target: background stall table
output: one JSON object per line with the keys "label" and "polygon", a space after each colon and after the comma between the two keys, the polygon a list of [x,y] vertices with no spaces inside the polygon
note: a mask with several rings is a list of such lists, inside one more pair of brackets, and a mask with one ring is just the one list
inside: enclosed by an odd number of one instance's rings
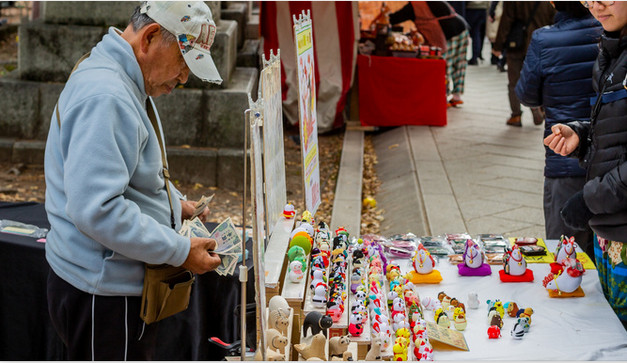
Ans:
{"label": "background stall table", "polygon": [[370,56],[358,55],[359,108],[359,116],[362,126],[390,126],[413,125],[445,126],[447,122],[446,107],[446,62],[442,59],[427,59],[392,57]]}
{"label": "background stall table", "polygon": [[[0,360],[65,360],[65,348],[51,324],[47,306],[46,289],[49,266],[45,258],[45,244],[29,237],[0,233],[0,318]],[[240,302],[239,268],[232,276],[220,276],[213,272],[196,276],[188,309],[160,322],[158,343],[155,359],[162,360],[221,360],[226,352],[222,349],[208,342],[209,337],[216,336],[226,342],[232,342],[240,338],[240,320],[236,310]],[[0,202],[0,219],[8,219],[45,228],[49,225],[43,204],[33,203],[12,203]],[[246,260],[248,268],[247,300],[254,305],[254,277],[251,258]],[[255,319],[254,308],[252,314],[247,314],[247,343],[255,343]],[[251,250],[252,239],[247,240],[247,249]],[[206,224],[210,232],[217,224]]]}

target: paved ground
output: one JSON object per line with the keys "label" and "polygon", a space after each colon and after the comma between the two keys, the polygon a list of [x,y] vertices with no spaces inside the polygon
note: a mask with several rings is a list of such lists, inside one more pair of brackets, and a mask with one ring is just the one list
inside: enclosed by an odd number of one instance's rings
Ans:
{"label": "paved ground", "polygon": [[382,184],[377,200],[379,207],[386,210],[385,219],[381,225],[381,233],[386,236],[395,233],[413,232],[418,235],[435,235],[446,233],[468,232],[474,236],[480,233],[496,233],[508,236],[522,236],[545,237],[542,201],[544,150],[541,142],[543,126],[533,125],[530,109],[523,108],[523,128],[517,128],[504,125],[510,113],[507,95],[507,76],[488,64],[468,67],[464,103],[461,107],[448,110],[448,125],[444,127],[412,126],[399,127],[380,134],[374,138],[375,150],[379,159],[377,171]]}

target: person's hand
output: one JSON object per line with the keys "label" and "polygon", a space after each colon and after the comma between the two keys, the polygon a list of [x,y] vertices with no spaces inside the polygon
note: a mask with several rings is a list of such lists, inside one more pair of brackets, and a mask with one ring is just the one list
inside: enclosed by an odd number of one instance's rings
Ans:
{"label": "person's hand", "polygon": [[492,23],[496,20],[495,19],[494,16],[490,15],[488,17],[489,22]]}
{"label": "person's hand", "polygon": [[501,57],[502,53],[501,51],[496,50],[492,49],[491,53],[495,56],[499,58]]}
{"label": "person's hand", "polygon": [[[182,210],[182,218],[183,220],[191,218],[195,211],[197,201],[187,201],[181,200]],[[208,207],[206,207],[203,211],[198,217],[203,223],[207,221],[210,214],[211,213]]]}
{"label": "person's hand", "polygon": [[588,226],[588,222],[594,214],[590,210],[585,203],[583,195],[583,191],[579,191],[566,201],[564,207],[560,210],[560,214],[566,225],[571,228],[577,230],[585,230]]}
{"label": "person's hand", "polygon": [[211,252],[211,250],[215,249],[217,245],[216,240],[208,238],[192,237],[190,250],[186,260],[181,266],[197,274],[203,274],[207,272],[215,270],[221,263],[221,259],[218,255]]}
{"label": "person's hand", "polygon": [[563,124],[556,124],[551,127],[552,134],[551,134],[544,139],[544,144],[556,153],[563,156],[566,156],[570,154],[576,149],[580,142],[579,137],[570,127]]}

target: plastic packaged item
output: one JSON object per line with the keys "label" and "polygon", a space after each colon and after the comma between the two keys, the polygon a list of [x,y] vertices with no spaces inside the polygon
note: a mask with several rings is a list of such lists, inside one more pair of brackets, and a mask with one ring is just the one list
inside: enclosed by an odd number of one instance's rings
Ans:
{"label": "plastic packaged item", "polygon": [[441,236],[425,236],[420,238],[420,241],[423,245],[430,253],[431,255],[440,256],[448,256],[455,253],[453,249],[447,242],[445,238]]}
{"label": "plastic packaged item", "polygon": [[446,234],[445,237],[447,241],[452,248],[456,254],[463,254],[465,250],[467,240],[473,238],[467,233],[458,233],[456,234]]}
{"label": "plastic packaged item", "polygon": [[28,224],[10,220],[2,219],[0,222],[0,232],[30,237],[35,238],[45,238],[48,232],[48,229],[39,227],[34,225]]}

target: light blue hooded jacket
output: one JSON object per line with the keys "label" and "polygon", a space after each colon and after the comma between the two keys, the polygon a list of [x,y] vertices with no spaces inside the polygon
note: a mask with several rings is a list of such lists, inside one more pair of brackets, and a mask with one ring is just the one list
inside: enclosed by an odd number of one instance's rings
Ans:
{"label": "light blue hooded jacket", "polygon": [[[46,209],[51,226],[46,243],[46,258],[56,274],[75,287],[88,293],[112,296],[139,296],[143,292],[144,262],[179,266],[186,260],[190,247],[190,239],[180,236],[170,225],[170,207],[163,177],[161,153],[156,134],[145,110],[146,95],[143,76],[130,44],[121,37],[117,29],[110,28],[108,34],[92,49],[90,57],[81,63],[68,81],[58,100],[61,125],[59,129],[55,112],[52,117],[45,151]],[[181,211],[180,194],[171,184],[176,230],[180,228]]]}

